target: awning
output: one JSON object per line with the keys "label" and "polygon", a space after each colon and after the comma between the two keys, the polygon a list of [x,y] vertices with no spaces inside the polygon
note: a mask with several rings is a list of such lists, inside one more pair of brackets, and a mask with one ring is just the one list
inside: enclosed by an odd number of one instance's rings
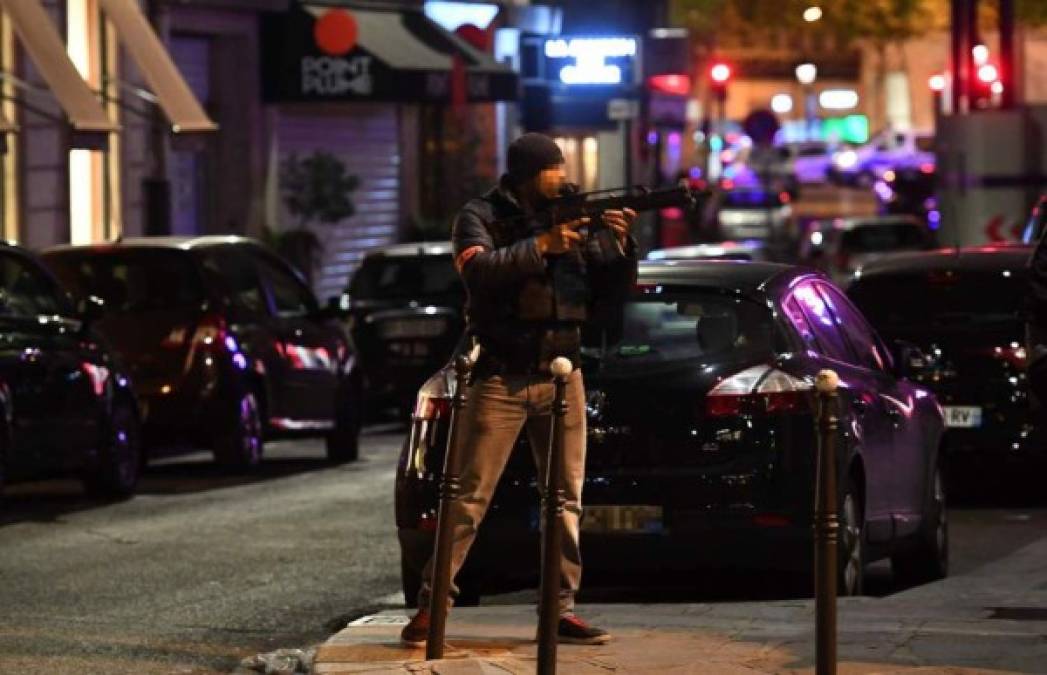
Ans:
{"label": "awning", "polygon": [[117,126],[109,119],[102,106],[67,55],[65,44],[58,33],[52,18],[37,0],[0,0],[0,6],[4,9],[25,49],[67,116],[74,130],[82,132],[109,132],[118,130]]}
{"label": "awning", "polygon": [[[118,37],[138,66],[162,110],[176,133],[214,131],[218,127],[208,116],[177,68],[164,46],[148,21],[142,13],[137,0],[99,0],[104,13],[115,26]],[[18,3],[22,0],[5,0],[9,3]]]}
{"label": "awning", "polygon": [[298,5],[287,12],[262,15],[262,40],[263,96],[267,102],[333,101],[451,102],[457,70],[461,77],[462,97],[471,103],[518,99],[518,75],[507,65],[501,64],[427,18],[420,10],[406,8],[384,9],[347,3]]}

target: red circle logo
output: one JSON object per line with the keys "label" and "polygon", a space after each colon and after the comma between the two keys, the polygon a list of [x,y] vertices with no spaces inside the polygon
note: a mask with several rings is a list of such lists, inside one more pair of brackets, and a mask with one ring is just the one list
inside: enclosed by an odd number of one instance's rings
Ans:
{"label": "red circle logo", "polygon": [[319,18],[314,25],[314,39],[321,51],[331,56],[342,56],[352,50],[356,45],[358,34],[358,26],[354,17],[347,11],[340,9],[332,9]]}

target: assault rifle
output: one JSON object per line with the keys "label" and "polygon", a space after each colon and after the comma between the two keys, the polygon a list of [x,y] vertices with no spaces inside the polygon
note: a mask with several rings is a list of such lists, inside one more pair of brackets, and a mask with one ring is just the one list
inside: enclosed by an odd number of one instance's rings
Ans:
{"label": "assault rifle", "polygon": [[696,202],[695,196],[686,184],[654,190],[638,185],[587,192],[579,192],[578,186],[568,182],[560,189],[560,196],[548,202],[538,213],[522,218],[538,220],[544,227],[585,217],[591,218],[591,222],[581,229],[591,236],[605,227],[600,217],[604,211],[628,208],[640,212],[673,207],[685,209],[693,208]]}

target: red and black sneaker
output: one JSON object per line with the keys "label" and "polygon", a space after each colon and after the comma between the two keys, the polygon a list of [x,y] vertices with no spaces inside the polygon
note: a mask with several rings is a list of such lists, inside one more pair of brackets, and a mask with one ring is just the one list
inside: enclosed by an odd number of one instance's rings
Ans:
{"label": "red and black sneaker", "polygon": [[558,641],[562,643],[592,645],[607,644],[611,639],[611,635],[605,630],[590,625],[573,613],[561,616],[558,625]]}
{"label": "red and black sneaker", "polygon": [[422,647],[426,645],[430,624],[430,615],[427,609],[419,609],[406,626],[401,630],[401,641],[403,645],[410,647]]}

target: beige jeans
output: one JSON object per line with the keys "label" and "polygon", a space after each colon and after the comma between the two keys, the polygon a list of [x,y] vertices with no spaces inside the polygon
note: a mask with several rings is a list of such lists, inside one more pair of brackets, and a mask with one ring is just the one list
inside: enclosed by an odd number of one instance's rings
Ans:
{"label": "beige jeans", "polygon": [[[554,385],[550,375],[496,375],[477,380],[470,388],[458,431],[461,485],[460,498],[452,503],[450,511],[453,527],[451,558],[452,595],[458,593],[452,582],[464,562],[521,430],[526,428],[537,468],[540,486],[544,486],[545,468],[551,430]],[[581,576],[581,559],[579,547],[579,524],[582,511],[581,497],[585,462],[585,404],[582,374],[577,369],[569,376],[565,392],[568,407],[564,422],[564,467],[562,487],[565,499],[561,545],[560,613],[571,612]],[[423,581],[418,600],[420,608],[429,608],[433,561],[431,556],[422,573]]]}

